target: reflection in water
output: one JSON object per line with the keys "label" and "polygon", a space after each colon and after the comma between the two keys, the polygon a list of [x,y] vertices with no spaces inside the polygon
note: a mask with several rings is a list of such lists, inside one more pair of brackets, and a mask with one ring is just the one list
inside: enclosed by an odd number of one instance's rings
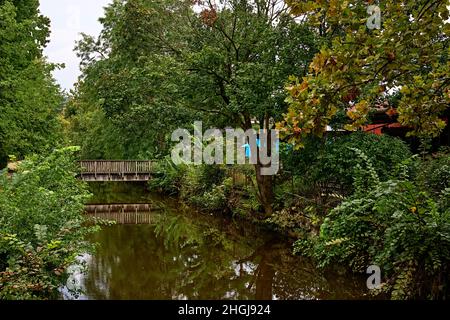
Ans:
{"label": "reflection in water", "polygon": [[[162,199],[142,192],[142,188],[128,186],[126,192],[114,191],[115,197],[111,196],[110,188],[118,188],[109,186],[95,191],[97,198],[92,201],[99,204],[105,196],[110,199],[104,203],[130,202],[135,203],[149,203],[153,201],[166,206],[166,210],[152,213],[152,220],[150,224],[142,225],[117,225],[105,228],[89,240],[100,244],[95,254],[85,258],[88,269],[86,273],[78,276],[84,293],[80,299],[344,299],[365,298],[365,278],[340,275],[336,272],[321,273],[308,259],[292,256],[290,246],[273,235],[266,233],[242,222],[236,223],[226,218],[200,214],[178,204],[169,199]],[[66,292],[65,298],[70,298]]]}
{"label": "reflection in water", "polygon": [[104,220],[110,221],[114,221],[120,224],[149,224],[153,223],[153,217],[157,211],[161,210],[160,208],[156,208],[151,204],[125,204],[97,205],[91,204],[86,206],[85,212],[89,217]]}

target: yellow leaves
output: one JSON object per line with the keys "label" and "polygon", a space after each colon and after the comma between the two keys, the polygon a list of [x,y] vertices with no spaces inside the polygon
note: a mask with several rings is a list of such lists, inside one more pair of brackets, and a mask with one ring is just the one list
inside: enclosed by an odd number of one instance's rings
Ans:
{"label": "yellow leaves", "polygon": [[308,89],[309,85],[305,77],[304,80],[300,86],[299,89],[300,92],[303,92]]}
{"label": "yellow leaves", "polygon": [[310,72],[314,72],[316,74],[320,72],[325,63],[325,58],[323,54],[320,53],[316,55],[310,65]]}
{"label": "yellow leaves", "polygon": [[297,99],[303,94],[305,94],[309,87],[308,79],[307,78],[303,78],[303,82],[299,84],[298,81],[298,79],[296,79],[296,83],[288,86],[285,88],[286,90],[292,98]]}
{"label": "yellow leaves", "polygon": [[437,137],[447,125],[445,121],[439,117],[445,109],[449,107],[444,94],[440,95],[435,93],[440,89],[435,87],[436,81],[434,73],[428,75],[417,75],[412,78],[410,83],[402,87],[401,91],[403,95],[400,101],[397,109],[399,116],[398,120],[402,125],[411,129],[409,135],[414,135],[424,137]]}
{"label": "yellow leaves", "polygon": [[356,126],[353,124],[346,124],[344,127],[345,130],[352,132],[354,132],[358,130],[358,126]]}
{"label": "yellow leaves", "polygon": [[318,8],[320,8],[321,3],[320,2],[322,1],[314,1],[294,0],[287,0],[286,2],[289,6],[291,10],[291,14],[298,16],[314,11]]}
{"label": "yellow leaves", "polygon": [[329,107],[329,109],[327,115],[331,121],[331,118],[335,116],[337,114],[338,110],[338,108],[334,105],[330,104]]}
{"label": "yellow leaves", "polygon": [[369,102],[365,100],[362,100],[356,104],[350,109],[347,111],[347,115],[353,122],[344,126],[344,129],[348,131],[356,131],[356,130],[367,122],[367,117],[370,110],[370,106]]}
{"label": "yellow leaves", "polygon": [[408,86],[403,86],[400,91],[402,91],[400,92],[406,95],[408,95],[412,92],[411,91]]}
{"label": "yellow leaves", "polygon": [[[338,25],[340,32],[333,35],[331,41],[315,55],[309,67],[310,74],[301,80],[296,77],[294,84],[287,88],[290,95],[287,102],[297,116],[290,115],[285,124],[291,126],[288,131],[295,136],[304,137],[308,131],[317,134],[338,109],[344,111],[349,106],[354,106],[346,112],[351,122],[344,129],[354,131],[367,123],[372,102],[380,100],[391,94],[390,89],[399,87],[402,94],[400,103],[386,112],[392,118],[398,114],[400,123],[412,130],[412,134],[422,136],[438,136],[446,126],[442,116],[450,101],[450,88],[447,83],[450,63],[442,60],[446,50],[450,51],[443,43],[435,40],[449,33],[450,23],[443,23],[441,11],[449,12],[445,6],[438,9],[439,14],[424,12],[421,20],[411,21],[406,13],[414,12],[414,2],[400,4],[393,2],[386,2],[382,31],[368,31],[366,27],[367,16],[358,14],[360,7],[354,2],[346,0],[288,0],[288,4],[299,13],[308,15],[308,20],[314,25],[324,19],[330,34]],[[367,0],[367,4],[376,2]],[[297,126],[303,131],[295,130]],[[424,65],[428,71],[424,73]]]}
{"label": "yellow leaves", "polygon": [[329,59],[330,55],[327,49],[322,49],[314,58],[311,64],[310,65],[310,71],[316,73],[316,74],[320,72],[324,68],[327,63],[328,59]]}
{"label": "yellow leaves", "polygon": [[355,108],[358,113],[367,114],[369,111],[369,104],[366,100],[362,100],[356,104],[355,107]]}
{"label": "yellow leaves", "polygon": [[351,240],[348,238],[339,238],[341,239],[336,239],[325,243],[326,246],[333,246],[338,245],[342,243]]}
{"label": "yellow leaves", "polygon": [[290,109],[289,110],[287,116],[288,118],[292,119],[296,117],[296,114],[294,110]]}
{"label": "yellow leaves", "polygon": [[284,89],[286,89],[287,92],[288,90],[289,95],[293,97],[297,97],[299,92],[298,87],[297,85],[290,85],[292,86],[288,86]]}
{"label": "yellow leaves", "polygon": [[365,100],[361,100],[363,101],[358,102],[355,106],[347,111],[347,114],[350,119],[355,121],[359,119],[363,116],[367,115],[367,114],[369,111],[369,105],[367,101]]}
{"label": "yellow leaves", "polygon": [[333,17],[334,16],[336,16],[340,11],[339,0],[330,0],[329,3],[328,14]]}
{"label": "yellow leaves", "polygon": [[417,75],[413,77],[414,81],[414,85],[420,87],[424,86],[424,80],[421,75]]}
{"label": "yellow leaves", "polygon": [[[330,51],[327,49],[322,49],[313,59],[309,67],[310,72],[316,74],[316,75],[320,73],[330,74],[337,71],[339,68],[337,67],[338,63],[338,59],[336,55],[331,55]],[[341,68],[345,68],[342,65]]]}

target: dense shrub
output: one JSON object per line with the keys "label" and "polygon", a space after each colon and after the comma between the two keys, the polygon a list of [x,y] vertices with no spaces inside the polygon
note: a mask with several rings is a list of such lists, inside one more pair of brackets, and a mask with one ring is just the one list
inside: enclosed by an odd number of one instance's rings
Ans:
{"label": "dense shrub", "polygon": [[202,209],[206,209],[216,211],[225,209],[227,205],[227,192],[229,183],[225,183],[226,173],[226,168],[219,166],[212,166],[208,165],[194,166],[182,165],[178,166],[173,163],[170,158],[166,158],[158,163],[152,178],[149,183],[150,189],[158,190],[171,195],[178,195],[183,200]]}
{"label": "dense shrub", "polygon": [[381,181],[389,179],[398,164],[411,157],[411,153],[407,145],[401,140],[397,138],[385,135],[381,136],[362,132],[358,132],[343,136],[338,136],[334,137],[330,136],[323,140],[311,138],[305,145],[305,149],[297,151],[293,151],[288,148],[282,153],[283,165],[285,169],[301,177],[303,186],[307,189],[318,183],[332,183],[342,187],[350,193],[353,189],[353,182],[357,167],[362,161],[352,149],[358,149],[365,154],[372,164]]}
{"label": "dense shrub", "polygon": [[450,293],[449,283],[450,249],[450,189],[444,189],[436,200],[414,180],[410,181],[405,178],[381,182],[369,161],[367,169],[359,167],[359,176],[366,175],[366,181],[370,181],[371,187],[357,185],[362,180],[356,179],[356,193],[336,208],[332,210],[321,227],[320,236],[307,240],[301,240],[296,243],[296,251],[315,257],[322,268],[335,263],[347,264],[353,271],[364,272],[367,267],[373,264],[380,266],[385,279],[383,291],[390,293],[393,299],[418,298],[439,298],[448,297]]}
{"label": "dense shrub", "polygon": [[192,204],[200,208],[205,209],[212,211],[225,211],[227,207],[227,196],[225,190],[225,186],[221,185],[222,186],[216,186],[209,191],[205,191],[205,192],[198,195],[192,195],[188,200]]}
{"label": "dense shrub", "polygon": [[206,165],[202,165],[200,166],[189,166],[183,179],[181,190],[181,198],[186,201],[200,208],[214,211],[225,210],[227,202],[226,191],[224,186],[225,170],[222,166]]}
{"label": "dense shrub", "polygon": [[65,283],[68,276],[66,270],[75,260],[78,255],[89,249],[87,243],[83,241],[84,235],[96,229],[84,226],[85,219],[82,213],[84,209],[84,204],[89,196],[85,184],[75,178],[76,169],[73,154],[75,147],[55,151],[47,157],[33,157],[23,162],[20,166],[18,172],[10,177],[4,170],[1,174],[0,179],[0,299],[42,299],[55,297],[58,288]]}
{"label": "dense shrub", "polygon": [[187,170],[187,166],[183,165],[178,166],[173,163],[169,157],[167,157],[157,162],[153,170],[152,175],[152,179],[149,180],[149,188],[152,190],[160,191],[170,195],[177,195],[181,192],[182,182]]}
{"label": "dense shrub", "polygon": [[423,163],[418,174],[418,178],[425,186],[428,189],[435,195],[439,195],[443,189],[450,187],[450,153],[438,153]]}

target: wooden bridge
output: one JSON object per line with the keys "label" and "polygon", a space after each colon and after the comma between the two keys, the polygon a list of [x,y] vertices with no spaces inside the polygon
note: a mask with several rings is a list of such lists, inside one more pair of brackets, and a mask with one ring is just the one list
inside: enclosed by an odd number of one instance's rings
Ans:
{"label": "wooden bridge", "polygon": [[84,160],[79,162],[81,169],[80,176],[82,180],[89,181],[147,181],[151,178],[151,174],[153,165],[152,161],[132,160],[121,160],[117,161],[107,160]]}

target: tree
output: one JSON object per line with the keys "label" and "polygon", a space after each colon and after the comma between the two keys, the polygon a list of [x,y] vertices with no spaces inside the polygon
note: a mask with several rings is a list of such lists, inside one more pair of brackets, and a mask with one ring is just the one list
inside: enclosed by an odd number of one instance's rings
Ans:
{"label": "tree", "polygon": [[450,96],[449,61],[448,57],[450,24],[446,22],[449,18],[448,1],[382,1],[379,5],[382,16],[382,29],[370,29],[365,25],[368,17],[367,5],[374,2],[348,1],[312,1],[290,0],[291,12],[307,21],[318,30],[325,31],[321,33],[325,39],[320,52],[316,54],[309,68],[309,74],[305,77],[292,77],[288,90],[289,111],[277,126],[287,138],[300,149],[305,136],[311,134],[322,135],[326,127],[337,115],[344,113],[349,117],[344,128],[351,130],[355,130],[369,121],[370,113],[375,107],[383,104],[395,95],[399,96],[396,103],[389,103],[388,113],[398,113],[398,121],[410,129],[410,134],[422,137],[437,137],[447,125],[441,117],[449,106]]}
{"label": "tree", "polygon": [[[315,51],[314,37],[308,28],[296,22],[287,12],[287,8],[283,1],[274,0],[256,1],[231,0],[218,2],[210,1],[196,1],[200,8],[200,12],[191,23],[188,51],[182,53],[188,68],[182,86],[186,104],[191,108],[215,118],[214,125],[239,127],[246,131],[255,125],[259,128],[269,130],[287,109],[283,87],[288,76],[293,73],[298,74],[304,73]],[[267,215],[272,213],[273,191],[273,176],[264,176],[259,172],[262,166],[259,164],[255,166],[260,201]]]}
{"label": "tree", "polygon": [[46,43],[49,32],[49,20],[38,13],[38,1],[31,0],[23,1],[17,1],[1,0],[0,5],[0,140],[0,156],[3,160],[3,164],[8,155],[14,155],[21,158],[28,154],[46,149],[55,144],[58,137],[59,122],[57,116],[62,99],[57,86],[51,76],[51,71],[57,66],[46,63],[42,55],[42,50]]}
{"label": "tree", "polygon": [[82,146],[83,157],[93,158],[145,158],[155,158],[168,153],[171,132],[181,124],[190,121],[190,115],[180,105],[180,100],[176,100],[180,66],[174,56],[177,47],[181,45],[179,38],[180,29],[176,33],[173,29],[181,18],[180,11],[187,9],[181,1],[151,1],[131,0],[129,1],[116,1],[106,8],[105,15],[101,20],[103,29],[98,39],[85,35],[77,45],[76,50],[82,61],[83,74],[70,101],[65,110],[66,118],[69,122],[69,135],[73,142]]}

